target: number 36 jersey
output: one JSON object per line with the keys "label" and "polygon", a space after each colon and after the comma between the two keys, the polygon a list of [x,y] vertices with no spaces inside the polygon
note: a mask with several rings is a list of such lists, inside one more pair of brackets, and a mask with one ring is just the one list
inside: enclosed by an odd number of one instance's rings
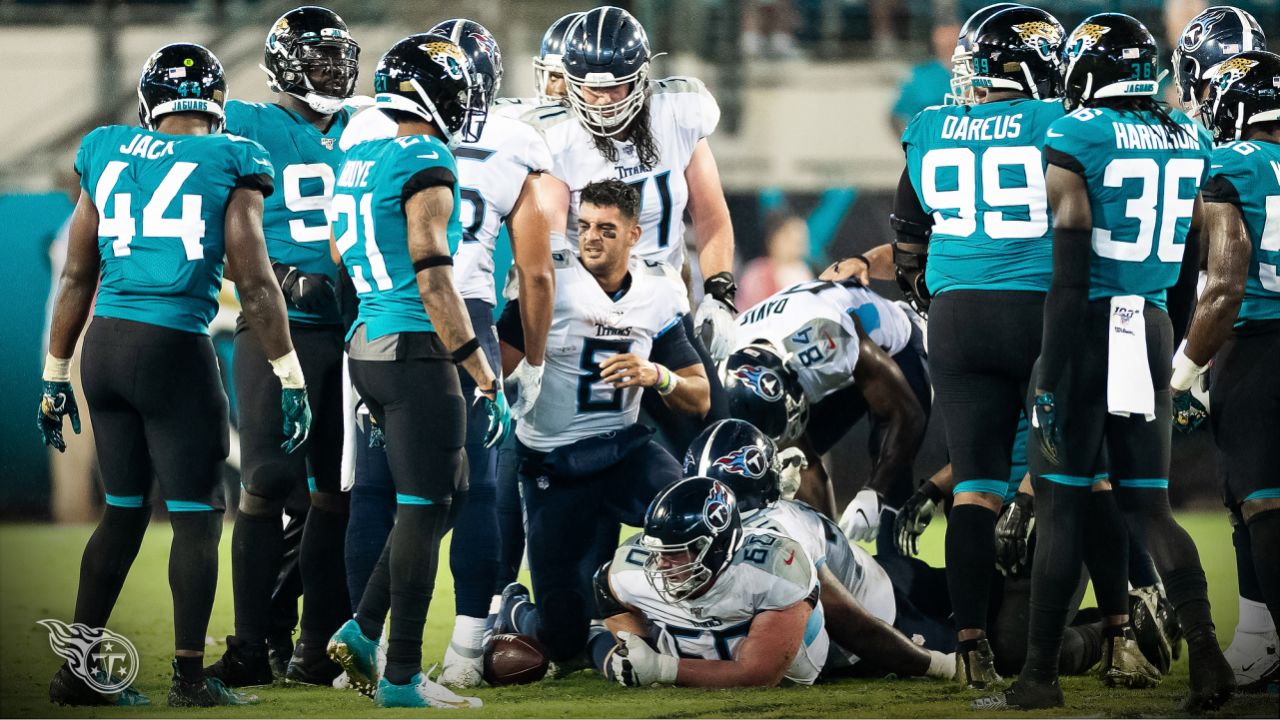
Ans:
{"label": "number 36 jersey", "polygon": [[649,552],[640,543],[640,533],[627,540],[616,552],[609,569],[611,589],[620,603],[638,610],[659,629],[658,649],[667,655],[710,660],[733,660],[757,615],[764,612],[781,610],[806,600],[813,606],[796,656],[784,675],[790,682],[813,685],[827,660],[831,642],[824,628],[824,613],[820,601],[816,570],[800,544],[790,538],[769,531],[748,529],[743,541],[724,570],[702,596],[672,604],[658,595],[642,569]]}
{"label": "number 36 jersey", "polygon": [[809,402],[814,403],[854,383],[853,373],[859,357],[858,323],[869,338],[891,356],[908,346],[913,327],[904,310],[853,280],[839,282],[819,281],[804,282],[782,290],[741,313],[737,319],[736,350],[760,340],[767,341],[779,350],[787,365],[795,372]]}
{"label": "number 36 jersey", "polygon": [[923,209],[934,217],[925,281],[933,295],[952,290],[1048,291],[1052,273],[1052,246],[1041,149],[1049,125],[1064,114],[1061,102],[1020,99],[963,106],[938,106],[927,108],[911,120],[902,137],[910,180]]}
{"label": "number 36 jersey", "polygon": [[225,252],[224,227],[226,209],[231,193],[240,186],[258,189],[268,196],[272,193],[273,168],[265,149],[254,141],[231,135],[172,135],[129,126],[105,126],[92,131],[82,142],[74,162],[81,186],[97,207],[101,280],[94,311],[99,316],[129,320],[205,335],[216,312]]}

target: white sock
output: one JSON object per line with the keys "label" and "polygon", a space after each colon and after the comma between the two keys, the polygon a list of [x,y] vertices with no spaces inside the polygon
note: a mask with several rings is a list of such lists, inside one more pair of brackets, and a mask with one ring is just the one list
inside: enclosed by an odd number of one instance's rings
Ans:
{"label": "white sock", "polygon": [[482,649],[486,627],[486,619],[460,615],[455,617],[455,624],[450,644],[463,648],[478,650]]}
{"label": "white sock", "polygon": [[1265,603],[1258,602],[1239,597],[1239,617],[1236,632],[1241,633],[1261,634],[1274,633],[1276,629],[1272,618]]}
{"label": "white sock", "polygon": [[500,610],[501,606],[501,594],[496,594],[492,596],[490,606],[487,613],[491,616],[496,616]]}

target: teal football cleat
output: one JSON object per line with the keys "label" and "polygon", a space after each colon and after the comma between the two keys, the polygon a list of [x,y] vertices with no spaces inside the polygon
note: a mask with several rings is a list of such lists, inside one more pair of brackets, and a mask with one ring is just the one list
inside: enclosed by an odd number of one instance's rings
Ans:
{"label": "teal football cleat", "polygon": [[64,706],[138,706],[150,704],[150,699],[130,685],[117,692],[111,693],[104,693],[91,686],[64,665],[57,672],[50,684],[49,693],[51,702]]}
{"label": "teal football cleat", "polygon": [[478,698],[461,696],[441,685],[430,680],[422,673],[418,673],[405,685],[397,685],[390,682],[384,677],[378,681],[374,701],[380,707],[442,708],[449,709],[477,708],[482,706],[482,701]]}
{"label": "teal football cleat", "polygon": [[380,650],[378,642],[369,638],[363,633],[355,619],[350,619],[330,639],[327,648],[327,655],[345,671],[349,684],[363,695],[374,699],[381,673]]}
{"label": "teal football cleat", "polygon": [[258,696],[242,693],[229,688],[217,677],[202,677],[193,681],[184,678],[178,673],[176,660],[173,665],[174,672],[168,697],[168,704],[172,707],[214,707],[251,705],[260,703]]}

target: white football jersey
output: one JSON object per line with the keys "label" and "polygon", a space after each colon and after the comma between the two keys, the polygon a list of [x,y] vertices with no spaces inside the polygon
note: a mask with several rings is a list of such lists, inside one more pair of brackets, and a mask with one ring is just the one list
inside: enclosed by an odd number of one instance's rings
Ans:
{"label": "white football jersey", "polygon": [[[510,112],[490,112],[479,142],[461,144],[453,151],[458,168],[461,203],[459,217],[463,230],[463,240],[454,255],[454,282],[463,299],[478,299],[496,305],[494,250],[503,224],[519,197],[529,173],[548,171],[551,166],[550,153],[541,135],[529,125],[520,121]],[[367,140],[395,136],[397,124],[376,107],[368,107],[352,116],[338,144],[343,149]]]}
{"label": "white football jersey", "polygon": [[778,350],[790,368],[795,372],[809,402],[814,403],[854,383],[853,371],[858,359],[859,345],[854,316],[871,340],[891,356],[898,353],[910,343],[912,325],[903,309],[854,281],[833,282],[811,281],[786,288],[742,312],[737,319],[737,331],[734,347],[739,349],[759,340],[769,341]]}
{"label": "white football jersey", "polygon": [[617,148],[618,162],[608,161],[596,148],[593,136],[584,128],[570,109],[564,105],[541,106],[522,117],[541,130],[546,137],[553,159],[552,174],[566,183],[571,193],[569,213],[565,236],[571,250],[577,249],[577,216],[580,193],[583,187],[594,180],[620,179],[638,189],[641,198],[640,221],[642,236],[634,251],[639,257],[681,268],[684,262],[683,219],[688,199],[688,188],[684,174],[697,143],[714,131],[720,116],[719,107],[702,82],[694,78],[676,77],[650,82],[649,124],[660,156],[657,165],[647,169],[641,166],[632,143],[609,140]]}
{"label": "white football jersey", "polygon": [[556,287],[553,317],[546,344],[542,390],[533,406],[517,427],[517,437],[526,446],[538,451],[549,451],[587,437],[621,429],[637,422],[643,388],[616,389],[600,379],[599,363],[610,356],[628,352],[647,359],[655,339],[678,324],[690,308],[680,277],[667,265],[631,258],[631,287],[615,302],[572,252],[560,251],[552,253]]}
{"label": "white football jersey", "polygon": [[705,595],[671,604],[657,594],[642,569],[648,552],[640,543],[639,533],[620,546],[610,566],[610,585],[618,600],[640,612],[659,629],[658,649],[667,655],[712,660],[733,660],[755,617],[763,612],[783,609],[809,598],[815,605],[805,628],[801,646],[784,677],[799,684],[813,684],[825,664],[831,643],[823,626],[823,613],[814,566],[800,545],[790,538],[767,531],[747,530],[742,545]]}

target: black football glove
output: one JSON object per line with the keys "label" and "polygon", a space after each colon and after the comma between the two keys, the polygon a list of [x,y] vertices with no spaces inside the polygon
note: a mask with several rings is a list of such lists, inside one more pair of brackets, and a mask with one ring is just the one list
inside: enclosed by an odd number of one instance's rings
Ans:
{"label": "black football glove", "polygon": [[1012,502],[1004,507],[996,525],[995,534],[996,568],[1004,575],[1011,578],[1018,577],[1026,568],[1028,561],[1029,539],[1035,525],[1033,496],[1018,491]]}
{"label": "black football glove", "polygon": [[918,554],[918,539],[928,526],[936,509],[945,497],[944,491],[930,481],[925,480],[899,511],[895,523],[895,543],[899,552],[907,556],[914,556]]}
{"label": "black football glove", "polygon": [[311,313],[336,312],[337,306],[336,288],[331,278],[321,273],[303,273],[295,266],[290,266],[279,263],[272,263],[272,269],[286,299],[292,306],[304,312]]}

